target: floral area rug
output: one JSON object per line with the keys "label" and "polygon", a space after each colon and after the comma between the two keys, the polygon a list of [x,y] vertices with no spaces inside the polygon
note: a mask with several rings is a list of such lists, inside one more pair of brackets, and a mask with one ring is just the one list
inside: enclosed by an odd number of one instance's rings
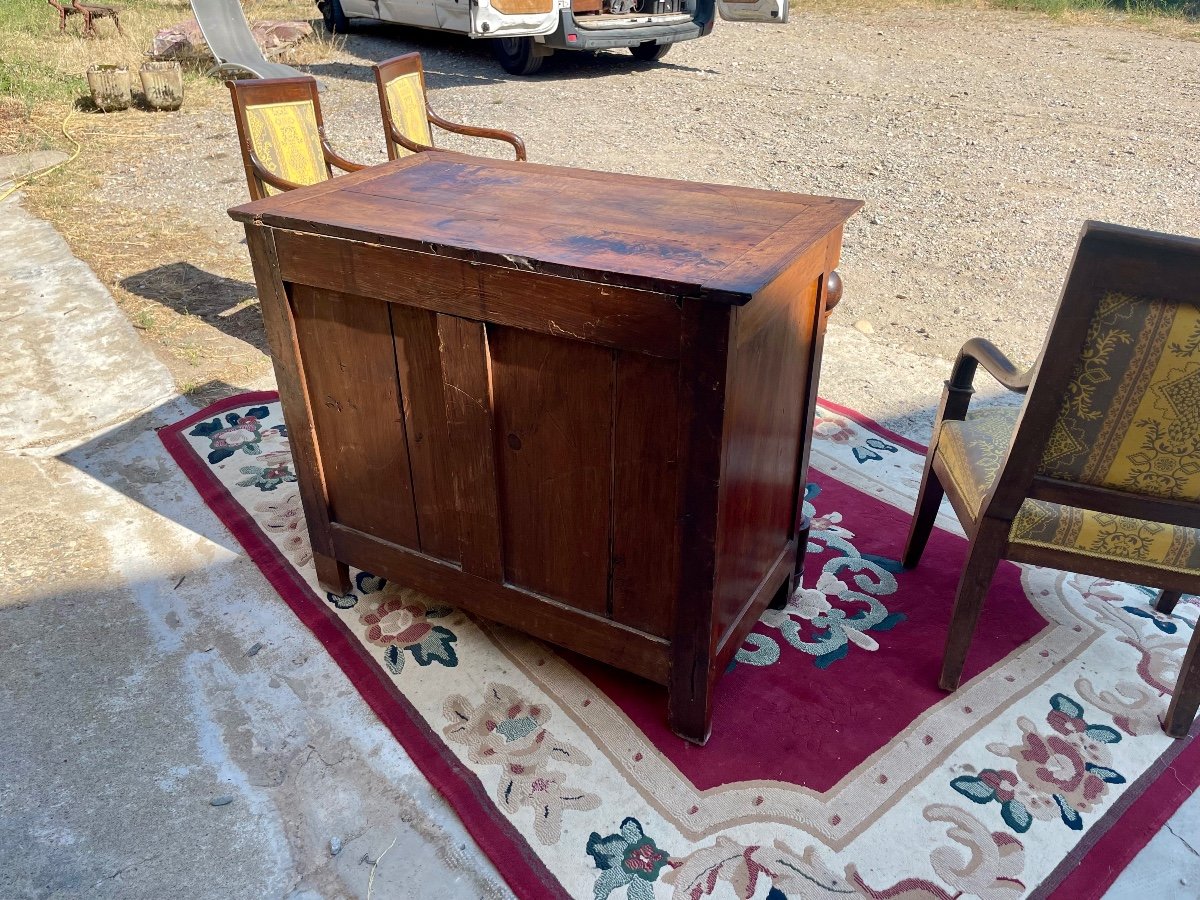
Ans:
{"label": "floral area rug", "polygon": [[818,410],[807,501],[814,519],[802,588],[782,611],[768,611],[719,685],[711,741],[702,749],[674,737],[665,726],[665,690],[481,620],[370,573],[352,570],[353,590],[338,597],[317,587],[284,423],[275,394],[250,394],[228,399],[160,432],[167,448],[294,612],[313,631],[434,785],[441,790],[518,896],[642,900],[881,898],[928,900],[1098,896],[1200,781],[1200,741],[1172,741],[1159,729],[1198,610],[1193,597],[1169,617],[1153,613],[1147,589],[1051,570],[1001,564],[974,640],[962,689],[949,696],[935,688],[952,598],[967,544],[952,517],[942,517],[919,567],[905,572],[897,565],[923,466],[921,448],[829,403]]}

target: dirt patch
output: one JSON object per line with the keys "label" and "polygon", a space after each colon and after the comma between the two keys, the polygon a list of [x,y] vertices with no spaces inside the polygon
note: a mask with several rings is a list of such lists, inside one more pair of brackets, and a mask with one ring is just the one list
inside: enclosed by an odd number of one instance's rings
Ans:
{"label": "dirt patch", "polygon": [[[423,52],[433,107],[449,119],[508,128],[524,136],[534,162],[866,199],[868,207],[847,226],[842,264],[847,292],[834,324],[867,330],[877,359],[897,350],[950,358],[965,338],[990,336],[1025,363],[1036,356],[1083,221],[1097,219],[1173,232],[1200,233],[1195,161],[1200,152],[1200,49],[1177,28],[1173,33],[996,11],[910,8],[834,10],[800,4],[786,27],[719,24],[713,37],[676,46],[661,64],[638,64],[626,53],[560,54],[534,79],[505,76],[481,42],[379,25],[361,25],[325,59],[305,67],[329,87],[322,97],[330,140],[349,158],[372,164],[385,158],[369,65],[410,49]],[[96,174],[81,191],[77,175],[31,192],[31,205],[62,225],[72,246],[97,269],[136,324],[158,343],[182,388],[247,383],[269,372],[243,237],[224,211],[247,197],[228,104],[218,98],[169,114],[87,118],[94,142],[84,163]],[[443,146],[504,155],[501,147],[450,136]]]}

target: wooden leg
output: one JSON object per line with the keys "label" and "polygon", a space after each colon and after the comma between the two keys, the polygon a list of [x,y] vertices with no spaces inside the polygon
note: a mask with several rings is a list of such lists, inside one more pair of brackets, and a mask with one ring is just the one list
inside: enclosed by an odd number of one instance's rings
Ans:
{"label": "wooden leg", "polygon": [[1168,735],[1177,738],[1182,738],[1188,735],[1200,705],[1200,626],[1193,631],[1191,640],[1180,669],[1180,676],[1175,687],[1164,725],[1164,729]]}
{"label": "wooden leg", "polygon": [[787,578],[781,585],[767,607],[773,610],[781,610],[785,608],[793,590],[795,582],[794,578]]}
{"label": "wooden leg", "polygon": [[330,556],[314,551],[313,556],[320,586],[327,591],[340,596],[349,593],[351,586],[349,575],[349,566]]}
{"label": "wooden leg", "polygon": [[944,489],[936,473],[932,467],[932,451],[926,461],[916,506],[902,558],[902,565],[906,568],[914,567],[920,560],[930,535],[944,495]]}
{"label": "wooden leg", "polygon": [[672,681],[668,701],[668,713],[669,725],[674,733],[692,743],[703,746],[709,738],[711,730],[713,685],[707,674],[707,666],[705,670],[696,671],[695,683],[688,685],[692,690],[683,690],[676,679]]}
{"label": "wooden leg", "polygon": [[800,525],[796,536],[796,560],[793,570],[792,576],[783,583],[769,604],[769,608],[775,610],[781,610],[785,608],[792,594],[800,584],[811,526],[811,517],[804,515],[801,519]]}
{"label": "wooden leg", "polygon": [[1182,596],[1182,592],[1162,590],[1155,604],[1155,611],[1165,614],[1171,614]]}
{"label": "wooden leg", "polygon": [[971,545],[968,556],[958,587],[938,685],[944,690],[953,691],[957,689],[976,623],[1003,549],[1010,523],[986,518],[979,526]]}

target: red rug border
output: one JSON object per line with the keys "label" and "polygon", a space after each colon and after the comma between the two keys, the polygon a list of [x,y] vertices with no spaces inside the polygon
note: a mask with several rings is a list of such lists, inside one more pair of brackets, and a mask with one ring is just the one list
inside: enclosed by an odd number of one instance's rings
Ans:
{"label": "red rug border", "polygon": [[[182,432],[196,423],[235,407],[278,401],[277,391],[258,391],[233,395],[216,402],[186,418],[157,430],[162,443],[203,499],[235,537],[288,606],[321,643],[431,784],[444,796],[469,833],[515,893],[521,898],[569,898],[567,892],[512,825],[488,799],[488,792],[476,775],[459,762],[333,612],[310,601],[311,591],[248,514],[193,451]],[[1171,749],[1123,795],[1128,798],[1137,785],[1152,779],[1139,795],[1110,809],[1031,897],[1066,900],[1098,900],[1190,795],[1200,788],[1200,742],[1192,737]],[[848,407],[819,398],[818,404],[921,456],[928,449]],[[1127,840],[1131,828],[1138,840]]]}
{"label": "red rug border", "polygon": [[818,405],[855,422],[861,426],[870,430],[882,437],[923,457],[927,454],[927,447],[885,427],[876,421],[851,408],[818,397]]}
{"label": "red rug border", "polygon": [[489,793],[477,776],[457,759],[334,613],[312,600],[313,592],[240,504],[216,478],[187,442],[184,431],[199,422],[236,407],[278,401],[277,391],[255,391],[221,399],[181,421],[157,429],[160,440],[203,499],[263,573],[278,594],[329,653],[361,696],[395,737],[424,776],[447,801],[473,839],[517,896],[550,900],[569,900],[569,894],[532,850],[527,841],[489,799]]}

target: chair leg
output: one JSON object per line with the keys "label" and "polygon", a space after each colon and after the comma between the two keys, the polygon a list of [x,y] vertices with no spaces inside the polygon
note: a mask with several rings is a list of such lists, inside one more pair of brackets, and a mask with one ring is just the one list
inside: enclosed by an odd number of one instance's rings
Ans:
{"label": "chair leg", "polygon": [[1193,631],[1191,640],[1180,668],[1180,673],[1165,720],[1164,729],[1168,735],[1177,738],[1182,738],[1188,735],[1200,705],[1200,626]]}
{"label": "chair leg", "polygon": [[1171,614],[1182,596],[1182,592],[1162,590],[1155,604],[1155,611],[1165,614]]}
{"label": "chair leg", "polygon": [[911,568],[917,565],[922,555],[933,527],[945,491],[932,465],[932,450],[927,458],[915,509],[904,551],[902,557],[902,565],[906,568]]}
{"label": "chair leg", "polygon": [[980,524],[972,542],[958,587],[945,648],[939,685],[943,690],[954,691],[958,687],[967,654],[977,621],[1004,547],[1010,523],[992,519],[984,519]]}

